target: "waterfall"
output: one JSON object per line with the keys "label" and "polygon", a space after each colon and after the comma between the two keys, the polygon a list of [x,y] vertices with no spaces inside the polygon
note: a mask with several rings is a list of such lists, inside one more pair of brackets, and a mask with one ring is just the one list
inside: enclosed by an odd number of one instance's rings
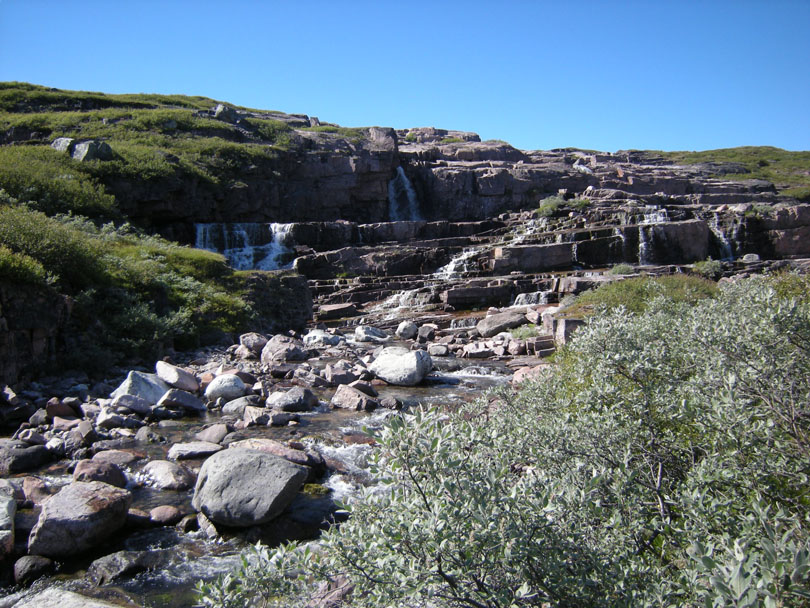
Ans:
{"label": "waterfall", "polygon": [[730,261],[734,259],[733,249],[731,243],[722,230],[719,224],[719,216],[715,214],[708,223],[708,227],[717,239],[721,248],[721,259]]}
{"label": "waterfall", "polygon": [[512,306],[548,305],[548,297],[551,291],[537,291],[535,292],[518,294],[513,302]]}
{"label": "waterfall", "polygon": [[[638,260],[640,265],[649,265],[653,263],[651,257],[651,245],[652,237],[654,234],[654,225],[638,225],[639,235],[639,239]],[[649,230],[651,234],[647,234]]]}
{"label": "waterfall", "polygon": [[389,217],[390,221],[420,221],[423,219],[419,211],[419,204],[414,190],[402,167],[398,166],[396,175],[389,183],[388,187]]}
{"label": "waterfall", "polygon": [[481,253],[482,249],[470,248],[465,248],[461,253],[453,257],[448,264],[437,269],[433,274],[434,278],[442,280],[448,280],[459,277],[463,273],[476,269],[474,265],[471,269],[470,261],[476,254]]}
{"label": "waterfall", "polygon": [[284,267],[289,262],[283,258],[292,251],[289,247],[291,243],[290,232],[293,224],[271,223],[197,223],[195,227],[196,236],[195,247],[223,254],[231,267],[237,270],[274,270]]}
{"label": "waterfall", "polygon": [[643,209],[643,215],[640,223],[645,225],[663,223],[669,221],[667,209],[663,208],[660,208],[656,206],[648,206]]}

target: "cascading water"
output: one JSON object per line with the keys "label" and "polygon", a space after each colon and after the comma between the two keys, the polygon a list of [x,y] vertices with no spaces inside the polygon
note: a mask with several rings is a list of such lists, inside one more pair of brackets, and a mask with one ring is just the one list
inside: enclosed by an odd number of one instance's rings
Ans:
{"label": "cascading water", "polygon": [[716,237],[721,249],[721,259],[724,260],[730,261],[734,259],[732,244],[725,234],[720,226],[718,215],[713,215],[709,222],[707,222],[709,228],[715,237]]}
{"label": "cascading water", "polygon": [[290,245],[292,224],[272,223],[200,223],[195,225],[196,236],[195,247],[224,254],[233,269],[240,270],[274,270],[284,267],[289,264],[283,257],[291,252]]}
{"label": "cascading water", "polygon": [[512,306],[523,306],[544,305],[548,304],[548,295],[554,292],[551,291],[538,291],[534,292],[517,294]]}
{"label": "cascading water", "polygon": [[462,252],[451,259],[449,263],[436,270],[433,274],[434,278],[442,280],[448,280],[459,277],[463,273],[475,269],[470,263],[470,260],[482,251],[475,248],[465,248]]}
{"label": "cascading water", "polygon": [[654,225],[638,225],[639,239],[638,260],[640,265],[648,265],[652,264],[651,253],[651,238],[650,233],[652,233],[654,229]]}
{"label": "cascading water", "polygon": [[419,210],[419,205],[417,197],[412,185],[401,166],[397,168],[397,175],[388,183],[389,217],[390,221],[421,221],[423,218]]}

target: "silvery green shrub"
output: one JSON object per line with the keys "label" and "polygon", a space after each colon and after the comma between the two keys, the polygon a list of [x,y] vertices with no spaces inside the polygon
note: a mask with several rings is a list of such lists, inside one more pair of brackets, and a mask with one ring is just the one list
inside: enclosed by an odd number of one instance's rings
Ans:
{"label": "silvery green shrub", "polygon": [[620,309],[595,315],[546,375],[517,393],[503,390],[449,415],[424,410],[392,420],[382,433],[374,467],[383,486],[352,505],[351,520],[329,530],[311,550],[288,545],[276,553],[263,548],[245,561],[242,572],[204,587],[203,601],[210,606],[234,606],[261,597],[268,606],[302,606],[315,583],[344,574],[355,584],[350,605],[364,608],[474,608],[626,606],[806,606],[810,600],[810,521],[810,310],[806,304],[778,297],[766,279],[752,279],[726,286],[717,297],[692,305],[656,298],[644,313],[632,314]]}

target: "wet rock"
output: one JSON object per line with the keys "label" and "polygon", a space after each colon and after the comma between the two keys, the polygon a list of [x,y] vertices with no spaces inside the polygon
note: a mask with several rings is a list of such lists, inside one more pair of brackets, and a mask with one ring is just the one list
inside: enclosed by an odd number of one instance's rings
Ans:
{"label": "wet rock", "polygon": [[51,452],[43,445],[34,445],[27,447],[16,447],[0,449],[0,475],[9,475],[29,471],[37,468],[51,461],[53,457]]}
{"label": "wet rock", "polygon": [[173,505],[161,505],[150,510],[149,515],[152,522],[153,523],[158,526],[172,526],[177,524],[183,519],[184,515],[182,511]]}
{"label": "wet rock", "polygon": [[35,476],[28,476],[22,479],[22,491],[26,501],[36,505],[39,505],[52,496],[56,492],[42,479]]}
{"label": "wet rock", "polygon": [[78,593],[55,587],[52,587],[28,597],[15,605],[14,608],[121,608],[120,604],[116,604],[83,595]]}
{"label": "wet rock", "polygon": [[324,330],[314,329],[303,337],[303,342],[306,347],[311,348],[326,348],[337,345],[346,340],[341,336],[335,335]]}
{"label": "wet rock", "polygon": [[126,476],[117,465],[112,463],[93,460],[82,460],[77,463],[73,473],[73,480],[82,482],[97,481],[106,483],[121,488],[125,488],[127,484],[127,480]]}
{"label": "wet rock", "polygon": [[141,452],[130,451],[126,450],[107,450],[99,452],[92,456],[92,461],[102,463],[107,463],[122,467],[129,465],[136,461],[144,458],[145,454]]}
{"label": "wet rock", "polygon": [[365,393],[348,385],[340,385],[330,401],[331,407],[361,411],[372,411],[380,405],[377,401]]}
{"label": "wet rock", "polygon": [[304,482],[308,474],[305,468],[293,464],[279,457],[261,451],[238,448],[231,448],[212,455],[202,466],[195,489],[192,505],[213,522],[231,526],[244,527],[264,523],[276,517],[289,505]]}
{"label": "wet rock", "polygon": [[429,355],[434,356],[444,357],[449,355],[450,351],[449,347],[445,344],[429,344],[427,351]]}
{"label": "wet rock", "polygon": [[391,384],[406,386],[413,386],[420,383],[432,369],[432,361],[430,355],[424,351],[411,351],[398,347],[389,347],[382,350],[369,367],[369,370],[379,378]]}
{"label": "wet rock", "polygon": [[437,327],[431,324],[425,324],[418,328],[417,336],[418,342],[425,343],[433,340],[435,336]]}
{"label": "wet rock", "polygon": [[380,400],[380,406],[387,409],[397,410],[401,409],[403,405],[401,401],[393,396],[387,396]]}
{"label": "wet rock", "polygon": [[159,378],[168,385],[173,388],[193,393],[199,390],[199,382],[193,374],[183,369],[163,361],[156,362],[156,373]]}
{"label": "wet rock", "polygon": [[379,395],[375,388],[368,382],[361,380],[357,380],[349,384],[349,386],[358,390],[362,392],[371,397],[375,398],[379,396]]}
{"label": "wet rock", "polygon": [[[184,390],[176,389],[171,389],[163,395],[156,405],[156,407],[164,407],[172,409],[180,409],[189,414],[199,414],[207,411],[206,405],[198,398],[194,395]],[[211,388],[210,384],[207,390]]]}
{"label": "wet rock", "polygon": [[136,441],[143,443],[161,443],[166,441],[166,439],[152,428],[144,426],[138,430],[135,436]]}
{"label": "wet rock", "polygon": [[224,448],[219,444],[202,441],[197,441],[193,442],[173,444],[168,453],[169,460],[180,460],[189,459],[206,458]]}
{"label": "wet rock", "polygon": [[16,584],[22,586],[27,586],[34,581],[41,577],[49,574],[53,572],[55,565],[52,559],[41,556],[30,555],[32,556],[24,556],[17,560],[14,565],[14,579]]}
{"label": "wet rock", "polygon": [[233,415],[241,417],[244,413],[245,408],[249,406],[257,406],[261,404],[261,401],[259,397],[254,395],[250,395],[229,401],[222,407],[222,415]]}
{"label": "wet rock", "polygon": [[348,384],[358,379],[358,375],[354,372],[350,363],[346,361],[340,361],[335,364],[328,364],[323,371],[323,377],[329,384],[335,386],[335,385]]}
{"label": "wet rock", "polygon": [[279,334],[271,338],[263,348],[261,354],[261,362],[266,365],[272,365],[277,362],[292,361],[304,361],[309,357],[309,353],[304,347],[303,343],[288,336]]}
{"label": "wet rock", "polygon": [[126,527],[130,529],[147,529],[152,527],[152,522],[148,513],[142,509],[130,508],[127,514]]}
{"label": "wet rock", "polygon": [[139,418],[131,415],[124,415],[116,413],[112,410],[107,408],[103,408],[96,419],[96,426],[103,429],[125,428],[134,429],[140,428],[146,423]]}
{"label": "wet rock", "polygon": [[244,383],[238,376],[231,374],[225,374],[216,377],[205,389],[205,397],[210,401],[215,401],[220,398],[230,401],[243,396],[247,391],[247,387]]}
{"label": "wet rock", "polygon": [[528,323],[524,312],[508,311],[509,312],[500,313],[488,316],[478,322],[476,327],[481,336],[485,338],[494,336],[502,332]]}
{"label": "wet rock", "polygon": [[462,357],[471,358],[489,358],[495,356],[495,353],[492,346],[482,342],[476,342],[464,345],[461,355]]}
{"label": "wet rock", "polygon": [[243,418],[244,426],[264,426],[268,424],[269,420],[269,410],[259,407],[247,406],[244,411]]}
{"label": "wet rock", "polygon": [[201,431],[195,435],[195,438],[200,441],[208,442],[216,444],[219,444],[230,431],[227,425],[222,423],[215,424]]}
{"label": "wet rock", "polygon": [[268,425],[271,426],[286,426],[293,422],[297,422],[301,419],[297,414],[286,412],[271,412],[269,416]]}
{"label": "wet rock", "polygon": [[97,481],[90,482],[74,482],[64,487],[55,495],[45,502],[37,524],[31,532],[28,545],[29,553],[54,558],[62,558],[81,553],[108,539],[125,524],[127,511],[132,500],[131,492]]}
{"label": "wet rock", "polygon": [[196,531],[200,529],[199,523],[197,518],[197,514],[190,514],[184,516],[176,526],[177,529],[184,533],[188,533]]}
{"label": "wet rock", "polygon": [[230,445],[228,449],[235,449],[239,448],[257,450],[275,455],[295,464],[305,466],[313,470],[316,476],[324,471],[324,465],[323,458],[316,452],[308,451],[304,449],[296,449],[274,440],[265,438],[251,438],[235,442]]}
{"label": "wet rock", "polygon": [[87,578],[92,581],[95,586],[102,586],[124,578],[131,577],[141,572],[154,569],[168,561],[168,557],[164,551],[121,551],[107,555],[92,562],[87,571]]}
{"label": "wet rock", "polygon": [[342,303],[338,304],[331,304],[321,305],[318,310],[317,316],[318,320],[323,320],[338,319],[356,316],[360,314],[355,305],[351,303]]}
{"label": "wet rock", "polygon": [[295,387],[285,392],[275,392],[268,396],[266,402],[266,406],[275,410],[286,412],[307,412],[317,408],[319,404],[319,400],[309,389],[300,387]]}
{"label": "wet rock", "polygon": [[155,374],[149,374],[133,370],[129,372],[128,376],[110,396],[114,399],[121,395],[129,394],[142,398],[151,405],[156,404],[160,399],[170,388],[168,385]]}
{"label": "wet rock", "polygon": [[391,339],[386,332],[374,327],[363,325],[359,325],[355,330],[354,337],[355,341],[360,342],[383,343]]}
{"label": "wet rock", "polygon": [[17,503],[13,495],[0,492],[0,560],[4,560],[13,552],[15,536],[15,527],[14,523],[17,510]]}
{"label": "wet rock", "polygon": [[195,475],[185,467],[177,463],[163,460],[149,462],[143,469],[143,473],[152,480],[152,485],[159,490],[186,490],[192,487],[195,482]]}
{"label": "wet rock", "polygon": [[397,328],[395,334],[399,338],[405,340],[413,339],[417,336],[418,332],[418,327],[413,321],[405,320],[400,323]]}

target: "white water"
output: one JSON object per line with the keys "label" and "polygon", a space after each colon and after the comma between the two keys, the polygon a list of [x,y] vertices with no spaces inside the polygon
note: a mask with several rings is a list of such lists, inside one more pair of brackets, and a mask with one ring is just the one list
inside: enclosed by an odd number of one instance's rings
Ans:
{"label": "white water", "polygon": [[537,291],[535,292],[518,294],[515,299],[512,306],[543,305],[548,304],[548,295],[553,291]]}
{"label": "white water", "polygon": [[649,206],[644,208],[642,219],[640,224],[646,225],[663,223],[669,221],[667,209],[663,208],[659,208],[656,206]]}
{"label": "white water", "polygon": [[638,258],[640,266],[652,264],[651,253],[651,237],[648,231],[652,233],[654,229],[652,225],[638,225],[639,235],[639,243]]}
{"label": "white water", "polygon": [[470,263],[473,257],[480,253],[482,253],[483,249],[473,248],[465,248],[461,253],[453,257],[448,264],[439,268],[433,273],[433,277],[440,280],[448,280],[460,277],[462,273],[471,271],[475,269],[475,265]]}
{"label": "white water", "polygon": [[711,219],[708,223],[708,226],[719,242],[721,246],[721,260],[734,260],[732,245],[723,232],[719,224],[719,218],[717,215],[713,215]]}
{"label": "white water", "polygon": [[389,221],[420,221],[423,219],[419,211],[419,205],[417,197],[412,185],[401,166],[397,168],[397,175],[388,183]]}
{"label": "white water", "polygon": [[195,247],[223,254],[235,270],[275,270],[287,266],[281,257],[292,252],[290,248],[291,240],[289,235],[293,224],[276,223],[197,223],[195,227],[196,234]]}

